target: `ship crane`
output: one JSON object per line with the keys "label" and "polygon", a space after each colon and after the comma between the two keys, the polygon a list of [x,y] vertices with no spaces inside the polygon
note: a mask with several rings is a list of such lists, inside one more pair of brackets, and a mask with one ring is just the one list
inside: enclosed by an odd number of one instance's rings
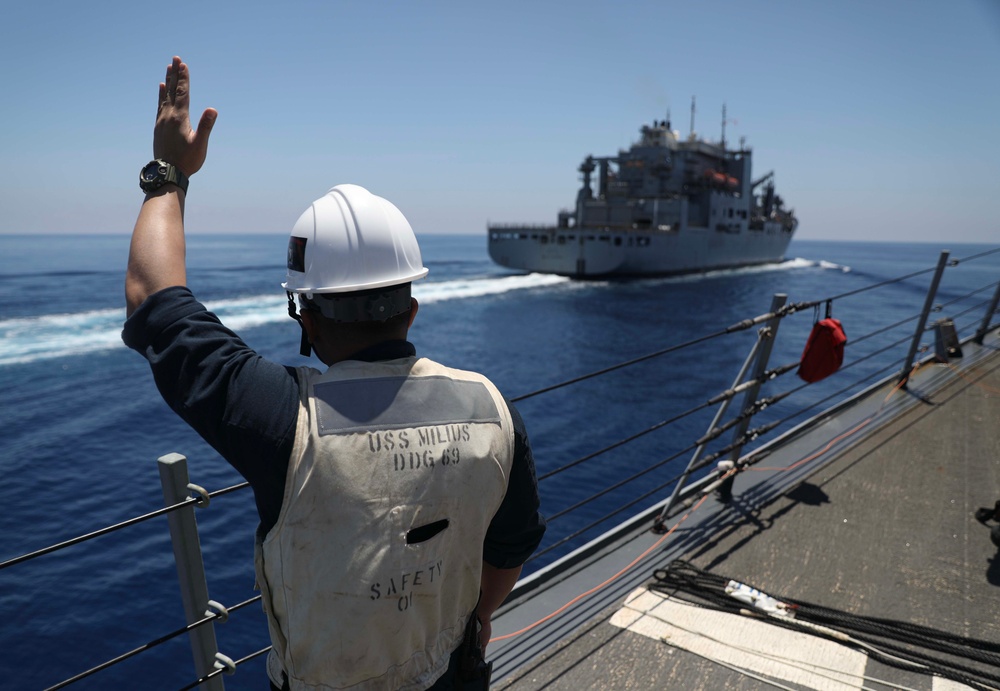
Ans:
{"label": "ship crane", "polygon": [[578,195],[578,201],[585,199],[593,199],[593,194],[591,188],[591,175],[596,168],[593,156],[588,156],[578,169],[583,176],[583,186]]}
{"label": "ship crane", "polygon": [[609,167],[610,162],[619,162],[619,157],[610,156],[606,157],[601,157],[587,156],[578,169],[583,176],[583,186],[578,195],[578,201],[581,199],[593,199],[593,193],[591,187],[591,175],[597,166],[594,165],[596,161],[599,165],[599,182],[598,198],[602,199],[606,197],[608,189]]}
{"label": "ship crane", "polygon": [[774,177],[774,171],[771,171],[756,180],[753,181],[751,185],[751,190],[757,188],[758,186]]}

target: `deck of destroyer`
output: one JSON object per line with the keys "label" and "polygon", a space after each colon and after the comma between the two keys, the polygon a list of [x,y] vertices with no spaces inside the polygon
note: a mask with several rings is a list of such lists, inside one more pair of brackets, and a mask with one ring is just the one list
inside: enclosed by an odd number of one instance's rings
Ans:
{"label": "deck of destroyer", "polygon": [[[780,446],[757,467],[786,468],[833,445],[814,459],[788,470],[744,472],[736,478],[734,502],[725,507],[711,497],[695,509],[665,541],[649,531],[648,517],[576,565],[518,592],[495,618],[490,656],[494,661],[494,688],[539,689],[751,689],[775,687],[719,663],[729,661],[791,688],[861,689],[863,679],[806,677],[763,663],[760,654],[740,652],[724,637],[739,630],[735,623],[706,616],[684,617],[684,613],[636,591],[650,581],[654,570],[678,558],[769,592],[859,614],[909,621],[957,634],[1000,642],[1000,558],[987,530],[973,519],[974,510],[1000,500],[1000,340],[993,334],[982,347],[967,343],[964,358],[948,364],[927,364],[913,375],[906,390],[892,392],[891,384],[825,418],[808,433]],[[960,687],[951,682],[884,666],[844,647],[835,654],[804,633],[790,639],[785,631],[763,624],[747,634],[758,646],[792,654],[915,689],[941,691]],[[625,573],[536,627],[504,640],[605,582],[634,560],[639,560]],[[893,688],[866,680],[866,688]],[[703,631],[690,630],[689,622],[702,623]],[[686,514],[683,510],[668,522],[671,526]],[[878,410],[876,421],[864,423]]]}

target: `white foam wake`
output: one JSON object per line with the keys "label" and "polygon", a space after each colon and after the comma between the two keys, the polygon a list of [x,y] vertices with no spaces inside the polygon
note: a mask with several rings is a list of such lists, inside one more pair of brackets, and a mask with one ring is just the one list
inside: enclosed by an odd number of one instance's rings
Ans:
{"label": "white foam wake", "polygon": [[[120,336],[125,317],[124,308],[0,320],[0,366],[21,364],[110,350],[125,347]],[[423,304],[453,300],[498,295],[512,291],[561,285],[569,282],[568,278],[541,274],[531,274],[492,278],[474,278],[434,283],[414,283],[414,296]],[[206,307],[217,315],[226,326],[238,333],[247,329],[288,320],[286,296],[274,294],[205,302]]]}
{"label": "white foam wake", "polygon": [[851,271],[850,267],[836,264],[828,261],[821,260],[816,263],[820,268],[838,270],[846,273]]}
{"label": "white foam wake", "polygon": [[[123,348],[120,333],[125,319],[124,308],[0,320],[0,366],[14,365]],[[592,286],[596,283],[572,282],[566,277],[543,274],[529,274],[486,278],[474,278],[414,284],[414,295],[422,304],[499,295],[518,290],[571,286],[576,287]],[[217,315],[226,326],[237,332],[287,320],[287,299],[282,293],[206,302],[206,307]],[[847,272],[850,268],[829,262],[796,258],[781,263],[716,271],[661,280],[674,281],[700,280],[706,277],[816,267]]]}
{"label": "white foam wake", "polygon": [[671,283],[685,283],[699,281],[709,278],[739,276],[800,269],[817,268],[828,270],[850,271],[849,267],[822,260],[817,261],[801,258],[794,258],[779,262],[734,268],[716,269],[703,272],[664,277],[650,280]]}
{"label": "white foam wake", "polygon": [[817,267],[823,269],[837,270],[849,273],[850,268],[845,266],[823,260],[813,260],[802,258],[792,258],[779,263],[758,265],[717,271],[718,272],[708,272],[704,275],[732,275],[760,273]]}

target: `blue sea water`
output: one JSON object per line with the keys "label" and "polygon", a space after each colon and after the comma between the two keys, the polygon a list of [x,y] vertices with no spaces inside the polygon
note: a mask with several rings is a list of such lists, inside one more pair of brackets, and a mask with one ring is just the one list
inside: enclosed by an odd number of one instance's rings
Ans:
{"label": "blue sea water", "polygon": [[[212,490],[240,483],[241,478],[161,403],[144,360],[120,343],[127,236],[0,236],[0,562],[163,506],[155,458],[174,451],[188,456],[192,481]],[[687,277],[587,282],[507,271],[490,263],[483,236],[421,236],[429,278],[414,286],[421,309],[410,335],[420,353],[453,366],[485,372],[510,398],[713,332],[767,311],[774,293],[786,293],[791,302],[825,299],[934,266],[940,245],[794,241],[784,264]],[[161,518],[0,571],[0,687],[15,689],[42,689],[184,625],[166,520]],[[698,404],[730,385],[753,342],[754,328],[722,341],[713,341],[518,403],[533,443],[540,475]],[[188,281],[196,295],[264,356],[298,365],[298,327],[288,318],[282,290],[286,236],[217,236],[188,238]],[[851,370],[802,392],[797,407],[816,403],[848,384],[900,366],[915,324],[872,335],[877,327],[918,314],[931,276],[923,275],[835,301],[833,310],[854,340],[846,361],[859,360]],[[230,606],[253,596],[252,541],[257,518],[249,491],[219,497],[197,514],[212,598]],[[552,516],[607,485],[678,451],[703,433],[712,411],[707,411],[541,483],[543,511]],[[71,687],[86,689],[177,689],[194,679],[187,640],[183,637]],[[977,329],[1000,272],[1000,253],[949,267],[936,300],[965,336]],[[216,627],[221,650],[235,660],[267,645],[267,630],[258,606],[252,605]],[[622,493],[613,492],[552,523],[543,548],[594,522],[623,504]],[[771,364],[794,362],[800,354],[815,314],[809,310],[784,321]],[[230,688],[266,688],[260,658],[226,681]],[[674,475],[686,463],[686,456],[639,480],[648,489]],[[950,246],[954,258],[972,257],[994,247]],[[566,552],[562,547],[529,564],[531,571]],[[777,420],[790,412],[777,406],[766,414]],[[664,498],[668,489],[635,508]]]}

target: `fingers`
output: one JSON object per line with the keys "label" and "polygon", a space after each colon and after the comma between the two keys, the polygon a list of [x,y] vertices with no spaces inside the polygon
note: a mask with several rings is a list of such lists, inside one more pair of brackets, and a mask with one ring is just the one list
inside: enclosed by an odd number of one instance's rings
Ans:
{"label": "fingers", "polygon": [[213,108],[208,108],[203,113],[199,121],[194,138],[194,144],[199,150],[203,152],[207,151],[208,140],[218,115],[218,112]]}
{"label": "fingers", "polygon": [[164,82],[160,84],[160,104],[184,106],[178,101],[182,98],[186,106],[189,84],[189,78],[186,65],[182,63],[178,56],[174,56],[171,64],[167,66]]}
{"label": "fingers", "polygon": [[210,132],[218,116],[217,110],[213,108],[207,108],[202,115],[199,122],[198,129],[199,132],[204,129],[206,133]]}
{"label": "fingers", "polygon": [[187,109],[189,105],[190,75],[188,67],[179,57],[174,56],[172,66],[175,77],[174,92],[174,104],[180,108]]}
{"label": "fingers", "polygon": [[177,77],[177,71],[174,65],[179,63],[179,59],[175,56],[174,61],[167,66],[166,73],[164,78],[165,92],[165,102],[172,103],[176,89]]}
{"label": "fingers", "polygon": [[188,175],[192,175],[202,167],[206,156],[208,141],[218,115],[216,109],[208,108],[202,114],[196,130],[192,130],[189,112],[190,75],[187,65],[176,55],[167,67],[164,81],[159,86],[159,102],[153,140],[154,157],[168,160]]}

